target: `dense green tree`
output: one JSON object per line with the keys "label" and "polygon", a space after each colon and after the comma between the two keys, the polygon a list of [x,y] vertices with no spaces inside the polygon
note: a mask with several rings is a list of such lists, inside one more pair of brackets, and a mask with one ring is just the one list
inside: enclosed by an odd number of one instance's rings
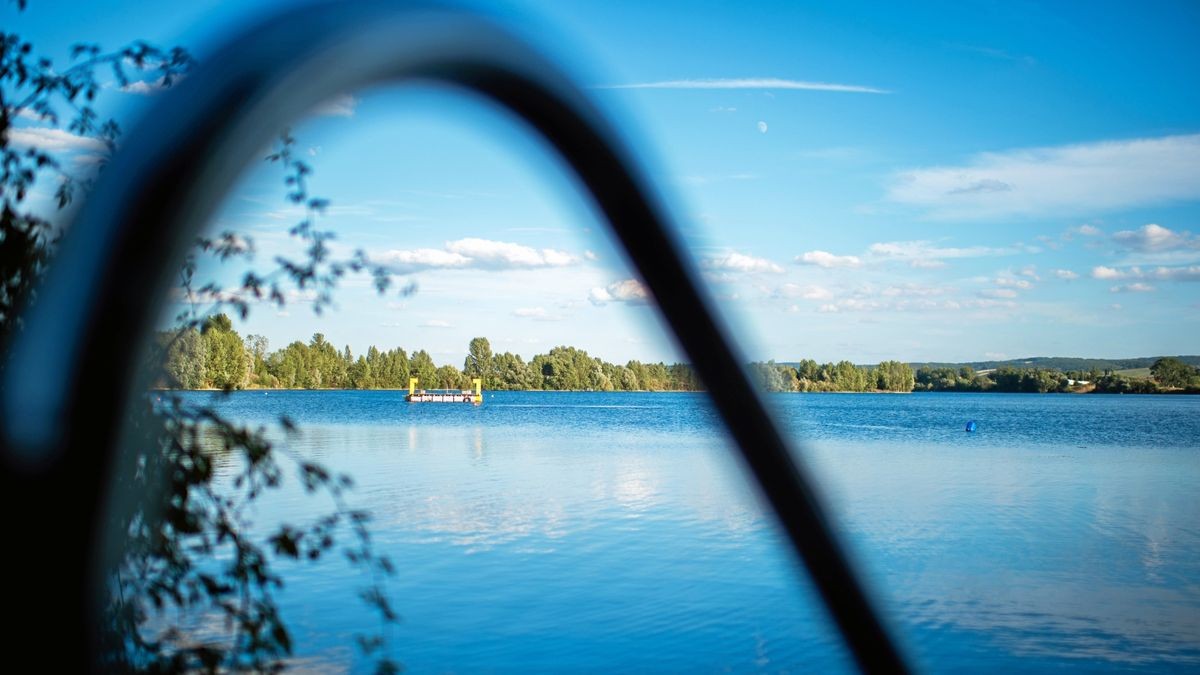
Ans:
{"label": "dense green tree", "polygon": [[1169,388],[1185,388],[1191,385],[1197,377],[1197,370],[1178,359],[1173,357],[1164,357],[1155,361],[1150,368],[1151,374],[1157,384],[1162,387]]}
{"label": "dense green tree", "polygon": [[593,391],[613,391],[614,387],[613,383],[608,373],[604,367],[605,364],[597,358],[592,364],[589,372],[587,376],[586,389]]}
{"label": "dense green tree", "polygon": [[860,392],[868,390],[868,379],[866,371],[847,361],[839,361],[832,369],[832,380],[837,391],[854,392]]}
{"label": "dense green tree", "polygon": [[410,376],[418,378],[418,386],[431,388],[435,387],[437,369],[430,355],[424,350],[418,350],[412,354],[410,361]]}
{"label": "dense green tree", "polygon": [[452,365],[444,365],[435,369],[435,374],[431,381],[435,383],[433,388],[448,389],[467,389],[467,383],[463,373]]}
{"label": "dense green tree", "polygon": [[790,386],[785,381],[780,367],[773,361],[763,363],[752,363],[750,366],[750,373],[757,381],[760,386],[767,392],[778,392],[790,390]]}
{"label": "dense green tree", "polygon": [[268,371],[275,376],[280,386],[284,388],[297,389],[311,388],[315,386],[311,376],[311,370],[309,366],[309,346],[299,341],[294,341],[281,350],[270,355],[267,360]]}
{"label": "dense green tree", "polygon": [[248,386],[269,387],[276,386],[274,378],[268,370],[266,360],[269,353],[269,343],[266,337],[252,334],[247,336],[244,341],[246,350],[251,360],[250,374]]}
{"label": "dense green tree", "polygon": [[307,386],[314,388],[342,388],[348,385],[348,365],[345,361],[342,354],[319,332],[312,336],[306,352],[306,359],[304,365],[307,372]]}
{"label": "dense green tree", "polygon": [[814,381],[818,379],[819,369],[818,364],[813,359],[804,359],[799,362],[796,368],[797,378],[801,380],[807,380]]}
{"label": "dense green tree", "polygon": [[235,389],[242,388],[247,380],[250,370],[250,360],[242,340],[233,329],[231,321],[226,314],[218,314],[209,318],[202,334],[206,356],[204,369],[209,387],[220,389]]}
{"label": "dense green tree", "polygon": [[931,368],[926,366],[917,370],[914,376],[914,389],[920,391],[981,391],[989,389],[994,385],[993,380],[986,376],[979,375],[969,367],[963,367],[956,370],[952,368]]}
{"label": "dense green tree", "polygon": [[689,364],[676,363],[667,367],[671,385],[671,389],[675,391],[696,391],[702,389],[702,384],[694,370]]}
{"label": "dense green tree", "polygon": [[168,386],[185,389],[199,389],[205,387],[208,379],[206,371],[207,353],[205,342],[199,331],[194,328],[186,328],[174,333],[166,333],[167,355],[164,369],[168,377]]}
{"label": "dense green tree", "polygon": [[991,374],[995,390],[1000,392],[1043,393],[1066,391],[1068,386],[1066,376],[1060,372],[1042,368],[1024,369],[1016,369],[1008,367],[998,369]]}
{"label": "dense green tree", "polygon": [[489,341],[484,337],[476,337],[471,340],[468,347],[468,354],[463,365],[463,373],[469,378],[482,378],[485,386],[489,386],[494,375],[493,366],[493,356]]}
{"label": "dense green tree", "polygon": [[[385,352],[372,345],[364,355],[354,359],[348,346],[339,352],[318,332],[308,343],[294,342],[275,352],[267,353],[266,339],[254,335],[240,341],[227,315],[216,315],[205,321],[205,333],[160,333],[159,340],[166,350],[164,385],[189,389],[198,386],[226,387],[343,388],[407,388],[410,372],[425,388],[471,388],[471,377],[484,373],[486,390],[698,391],[703,385],[688,364],[641,363],[635,360],[622,365],[608,363],[574,347],[558,346],[526,363],[521,356],[510,352],[492,354],[486,338],[472,339],[462,371],[447,365],[439,367],[425,350],[409,355],[400,347]],[[820,364],[812,360],[800,360],[795,367],[772,362],[750,364],[751,375],[769,391],[832,392],[898,391],[990,391],[1032,393],[1079,391],[1078,381],[1088,381],[1097,393],[1147,393],[1159,391],[1163,380],[1178,383],[1173,390],[1193,391],[1199,379],[1194,369],[1176,359],[1159,359],[1155,380],[1122,378],[1108,373],[1073,371],[1067,373],[1047,368],[1002,368],[981,374],[966,366],[956,368],[924,366],[915,372],[909,364],[886,360],[873,368],[859,367],[848,361]],[[239,368],[227,366],[238,361],[234,342],[241,342],[248,376],[238,380]]]}
{"label": "dense green tree", "polygon": [[1160,389],[1152,379],[1134,379],[1109,372],[1096,378],[1094,391],[1098,393],[1115,394],[1142,394],[1159,393]]}
{"label": "dense green tree", "polygon": [[386,352],[384,379],[388,388],[401,389],[407,389],[410,373],[410,361],[404,349],[398,348]]}
{"label": "dense green tree", "polygon": [[364,356],[360,356],[350,367],[348,371],[348,377],[351,388],[358,389],[370,389],[371,379],[372,379],[370,366]]}
{"label": "dense green tree", "polygon": [[532,380],[530,371],[527,365],[519,355],[508,352],[504,352],[494,357],[492,361],[493,377],[492,382],[484,381],[485,388],[522,390],[535,388]]}
{"label": "dense green tree", "polygon": [[874,371],[876,388],[883,391],[908,392],[913,390],[915,383],[913,370],[908,364],[895,361],[885,361],[880,363]]}
{"label": "dense green tree", "polygon": [[618,387],[624,391],[635,391],[641,388],[637,375],[633,370],[626,366],[618,366],[618,376],[615,381],[618,382]]}

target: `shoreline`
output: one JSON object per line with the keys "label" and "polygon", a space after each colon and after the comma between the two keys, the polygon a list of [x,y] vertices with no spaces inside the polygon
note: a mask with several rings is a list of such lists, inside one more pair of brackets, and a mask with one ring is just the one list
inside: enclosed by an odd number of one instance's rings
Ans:
{"label": "shoreline", "polygon": [[[1200,396],[1200,392],[1181,389],[1141,393],[1137,392],[1105,392],[1083,391],[1047,392],[1023,392],[987,390],[948,390],[937,390],[888,391],[884,390],[860,391],[793,391],[759,392],[766,395],[787,394],[844,395],[866,394],[875,395],[953,394],[1016,394],[1068,396],[1072,395],[1123,396],[1150,396],[1154,395],[1173,396],[1187,395]],[[154,392],[205,392],[212,393],[271,392],[407,392],[407,388],[375,388],[369,389],[347,388],[262,388],[256,387],[228,390],[213,388],[189,389],[178,389],[155,387],[148,390]],[[613,390],[609,391],[564,389],[560,390],[533,389],[517,390],[494,390],[484,389],[484,393],[508,392],[525,393],[580,393],[623,394],[708,394],[707,390]]]}

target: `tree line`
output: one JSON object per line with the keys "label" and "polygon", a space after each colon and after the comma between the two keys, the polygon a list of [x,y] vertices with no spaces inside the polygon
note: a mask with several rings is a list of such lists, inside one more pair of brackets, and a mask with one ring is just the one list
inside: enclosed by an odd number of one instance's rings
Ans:
{"label": "tree line", "polygon": [[1149,378],[1137,378],[1117,373],[1111,370],[1065,371],[1041,367],[1029,368],[1002,367],[985,373],[979,373],[969,366],[954,368],[920,367],[915,374],[915,391],[985,391],[1022,393],[1200,393],[1200,370],[1174,357],[1158,358],[1151,366]]}
{"label": "tree line", "polygon": [[[488,338],[472,338],[462,368],[446,364],[438,366],[426,350],[408,352],[401,347],[383,351],[372,345],[364,354],[354,355],[348,345],[339,350],[318,332],[307,342],[295,341],[273,352],[262,335],[239,336],[226,314],[210,316],[201,327],[159,332],[158,343],[166,357],[159,384],[163,388],[192,389],[237,389],[260,388],[301,389],[407,389],[410,376],[418,378],[421,388],[470,388],[473,378],[481,378],[487,390],[684,391],[701,391],[702,384],[689,364],[643,363],[634,359],[622,365],[607,362],[573,346],[558,346],[527,361],[513,352],[493,353]],[[767,391],[912,391],[914,371],[906,365],[892,360],[866,370],[847,361],[821,365],[805,360],[799,370],[771,362],[751,364],[751,372]]]}
{"label": "tree line", "polygon": [[862,367],[845,360],[835,363],[818,364],[815,360],[805,359],[794,365],[778,364],[773,361],[752,363],[751,372],[766,390],[772,392],[869,392],[873,391],[910,392],[914,389],[914,372],[908,364],[896,361],[884,361],[874,367]]}
{"label": "tree line", "polygon": [[166,388],[191,389],[236,389],[259,388],[303,389],[406,389],[411,377],[417,377],[421,388],[469,389],[474,378],[482,378],[485,388],[497,390],[687,391],[696,391],[702,386],[687,364],[644,363],[634,360],[622,365],[609,363],[575,347],[558,346],[527,361],[512,352],[493,353],[486,337],[471,340],[463,367],[436,364],[428,351],[397,348],[385,351],[372,346],[365,353],[355,356],[348,345],[339,350],[318,332],[307,342],[295,341],[278,350],[270,351],[267,339],[259,335],[239,336],[228,317],[221,313],[209,318],[202,327],[160,332],[157,340],[166,356],[159,385]]}
{"label": "tree line", "polygon": [[[437,365],[427,350],[381,349],[371,346],[365,353],[355,356],[348,345],[339,350],[318,332],[307,342],[296,341],[272,352],[266,338],[259,335],[239,336],[226,314],[208,317],[202,327],[160,332],[159,343],[165,352],[165,364],[159,386],[182,389],[235,389],[258,388],[297,389],[406,389],[410,377],[417,377],[422,388],[467,389],[474,378],[481,378],[487,390],[684,391],[700,391],[703,386],[689,364],[644,363],[632,360],[623,365],[610,363],[574,347],[558,346],[527,361],[512,352],[493,353],[487,337],[472,338],[462,368],[447,364]],[[1082,391],[1102,393],[1147,393],[1200,390],[1200,371],[1175,358],[1162,358],[1151,367],[1151,379],[1134,379],[1108,371],[1061,371],[1045,368],[1001,368],[980,374],[968,366],[957,368],[913,367],[893,359],[868,368],[848,361],[821,364],[808,358],[791,365],[771,361],[750,363],[750,373],[769,392],[845,392],[980,391],[1040,393]]]}

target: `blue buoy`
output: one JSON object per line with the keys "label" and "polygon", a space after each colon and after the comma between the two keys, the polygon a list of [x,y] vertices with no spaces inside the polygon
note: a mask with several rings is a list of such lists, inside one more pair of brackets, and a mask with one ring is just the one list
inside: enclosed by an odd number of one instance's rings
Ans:
{"label": "blue buoy", "polygon": [[977,429],[977,424],[973,419],[966,424],[965,431],[969,433],[975,432]]}

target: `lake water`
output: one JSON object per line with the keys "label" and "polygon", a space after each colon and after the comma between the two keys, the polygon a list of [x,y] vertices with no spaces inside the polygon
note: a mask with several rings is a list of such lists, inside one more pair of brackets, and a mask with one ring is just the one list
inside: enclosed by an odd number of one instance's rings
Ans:
{"label": "lake water", "polygon": [[[412,672],[523,671],[689,671],[838,672],[853,667],[768,512],[764,513],[703,394],[487,393],[484,406],[405,404],[402,392],[268,392],[189,395],[244,421],[270,423],[286,412],[305,432],[291,446],[357,478],[352,502],[373,512],[377,544],[399,567],[388,588],[404,621],[392,633],[393,654]],[[829,507],[902,643],[917,665],[929,671],[1195,671],[1200,668],[1200,396],[942,394],[776,395],[770,400],[819,482]],[[351,636],[374,621],[353,594],[363,579],[342,565],[287,565],[282,603],[294,629],[300,669],[358,668]],[[259,507],[261,520],[300,520],[328,506],[289,488]],[[968,420],[978,422],[977,433],[963,433]]]}

